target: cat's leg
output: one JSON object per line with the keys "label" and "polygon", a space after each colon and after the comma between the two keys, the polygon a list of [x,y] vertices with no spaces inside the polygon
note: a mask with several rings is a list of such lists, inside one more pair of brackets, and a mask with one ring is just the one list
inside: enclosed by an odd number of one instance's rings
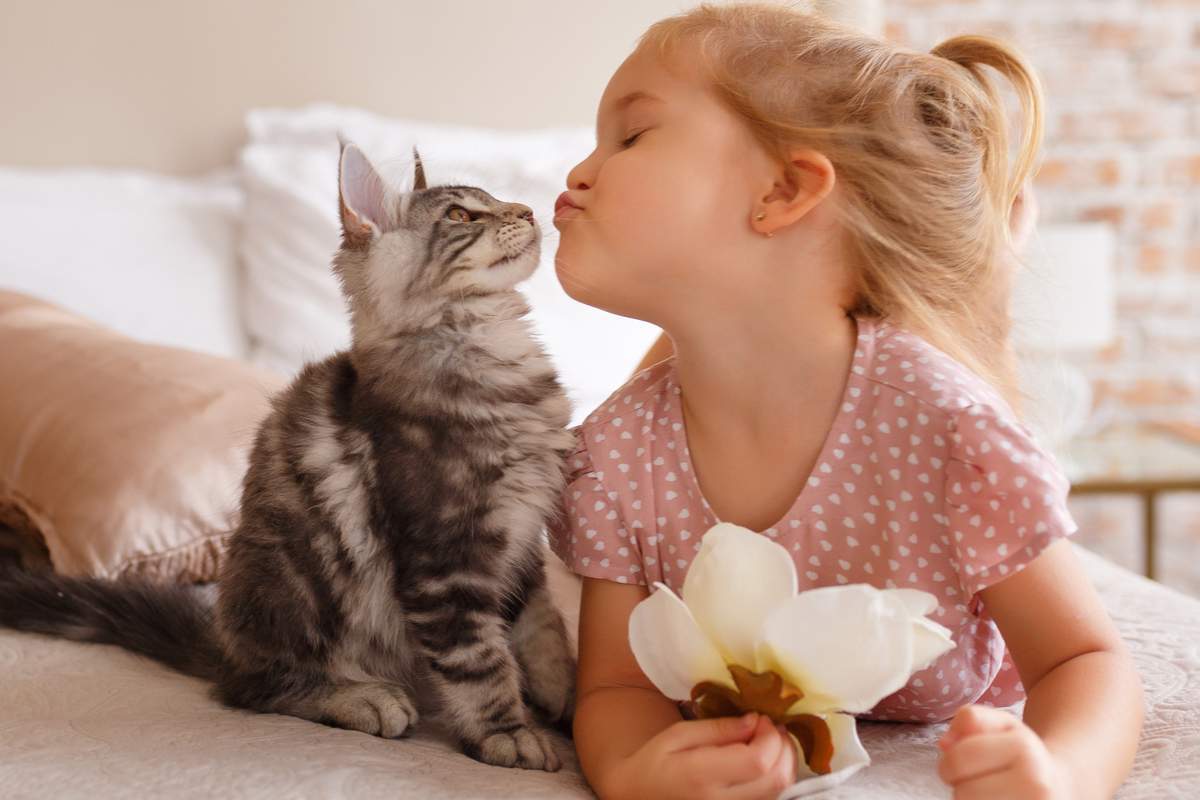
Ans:
{"label": "cat's leg", "polygon": [[428,677],[441,702],[445,722],[454,730],[464,752],[477,760],[494,765],[556,771],[562,764],[549,735],[536,726],[522,696],[521,669],[510,647],[508,629],[495,596],[453,576],[408,594],[404,599],[411,640],[426,662]]}
{"label": "cat's leg", "polygon": [[418,712],[405,688],[396,684],[372,681],[345,681],[313,672],[303,674],[272,669],[267,671],[250,673],[231,673],[222,679],[217,689],[219,695],[227,704],[263,712],[285,714],[332,726],[355,730],[385,738],[396,738],[408,735],[418,720]]}
{"label": "cat's leg", "polygon": [[511,638],[514,653],[525,674],[529,693],[534,706],[547,720],[568,731],[574,711],[576,668],[562,616],[554,605],[546,585],[542,583],[531,590],[525,605],[512,625]]}

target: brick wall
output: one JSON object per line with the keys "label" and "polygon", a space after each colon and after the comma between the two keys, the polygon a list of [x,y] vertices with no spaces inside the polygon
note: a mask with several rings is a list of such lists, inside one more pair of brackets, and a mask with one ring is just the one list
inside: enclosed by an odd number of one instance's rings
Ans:
{"label": "brick wall", "polygon": [[[1012,40],[1028,54],[1043,77],[1048,111],[1043,165],[1036,183],[1044,222],[1104,221],[1117,231],[1117,340],[1107,350],[1077,361],[1093,383],[1097,399],[1121,421],[1200,420],[1200,0],[884,0],[887,37],[924,50],[951,35],[969,32],[989,33]],[[1200,495],[1166,497],[1160,506],[1164,543],[1160,558],[1160,579],[1200,596]],[[1140,512],[1130,500],[1073,498],[1071,507],[1082,529],[1081,541],[1140,571]]]}

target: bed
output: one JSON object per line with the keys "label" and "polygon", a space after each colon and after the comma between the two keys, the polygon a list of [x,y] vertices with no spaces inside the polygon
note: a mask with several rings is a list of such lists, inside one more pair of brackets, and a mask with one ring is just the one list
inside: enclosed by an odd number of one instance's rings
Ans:
{"label": "bed", "polygon": [[[458,753],[441,730],[429,725],[407,740],[388,740],[279,715],[260,715],[223,708],[208,698],[205,684],[111,646],[74,643],[35,635],[0,632],[0,660],[5,678],[0,684],[0,792],[5,798],[92,798],[145,797],[254,799],[287,797],[385,799],[584,798],[593,796],[579,770],[568,739],[555,737],[565,765],[557,774],[485,766]],[[1146,689],[1146,721],[1134,769],[1116,796],[1122,800],[1200,797],[1200,602],[1141,577],[1074,545],[1133,653]],[[951,796],[936,774],[936,740],[945,726],[863,722],[859,731],[873,764],[823,797],[902,800]],[[571,582],[558,585],[569,614]]]}

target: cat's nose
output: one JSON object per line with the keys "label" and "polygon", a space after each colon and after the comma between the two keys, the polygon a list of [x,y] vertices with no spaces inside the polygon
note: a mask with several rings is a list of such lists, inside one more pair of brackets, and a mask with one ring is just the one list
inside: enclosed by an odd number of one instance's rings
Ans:
{"label": "cat's nose", "polygon": [[534,213],[532,209],[526,205],[522,204],[513,204],[513,212],[516,217],[523,219],[532,224],[534,223]]}

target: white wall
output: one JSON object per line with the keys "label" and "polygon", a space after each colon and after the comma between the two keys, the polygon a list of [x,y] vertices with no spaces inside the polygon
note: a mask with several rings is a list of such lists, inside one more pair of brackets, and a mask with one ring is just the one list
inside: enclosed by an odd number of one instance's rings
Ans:
{"label": "white wall", "polygon": [[693,5],[685,0],[457,0],[69,0],[0,0],[0,163],[31,165],[85,164],[135,166],[185,174],[230,162],[241,138],[241,114],[248,107],[326,101],[364,106],[385,114],[510,128],[562,124],[594,125],[595,105],[610,75],[632,48],[636,38],[652,21]]}

